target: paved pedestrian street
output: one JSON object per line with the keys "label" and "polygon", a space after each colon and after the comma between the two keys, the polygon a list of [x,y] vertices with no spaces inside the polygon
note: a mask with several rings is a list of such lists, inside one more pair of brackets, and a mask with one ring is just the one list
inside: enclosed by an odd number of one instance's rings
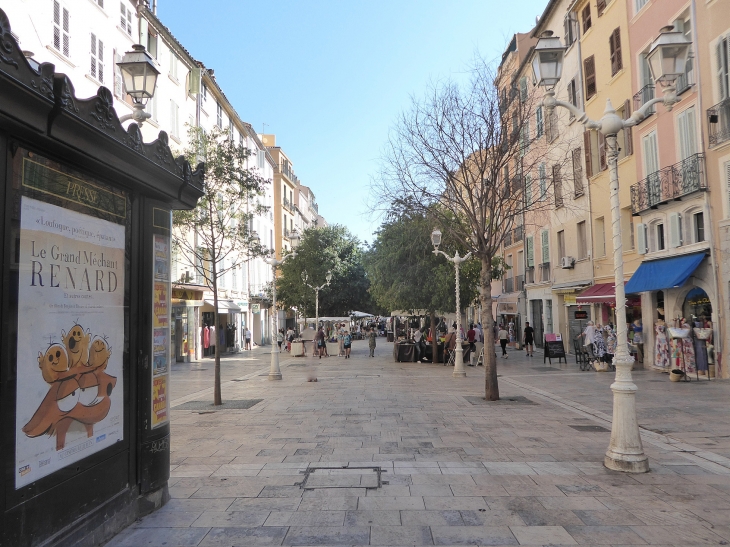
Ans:
{"label": "paved pedestrian street", "polygon": [[[223,359],[225,410],[179,408],[212,401],[210,378],[187,369],[214,368],[210,360],[172,372],[172,457],[169,504],[120,533],[109,547],[175,546],[345,545],[675,545],[730,545],[730,421],[727,414],[728,381],[671,383],[666,375],[646,370],[635,371],[639,421],[652,472],[635,476],[608,471],[601,465],[609,440],[613,373],[580,372],[575,363],[543,365],[541,357],[528,358],[513,349],[507,359],[499,359],[501,402],[487,404],[483,399],[484,367],[467,367],[467,379],[452,379],[452,368],[424,363],[393,363],[391,345],[380,339],[375,358],[369,358],[366,342],[354,342],[352,358],[292,358],[282,353],[283,382],[268,381],[268,348],[259,348],[249,355]],[[254,405],[247,409],[227,408],[243,401]]]}

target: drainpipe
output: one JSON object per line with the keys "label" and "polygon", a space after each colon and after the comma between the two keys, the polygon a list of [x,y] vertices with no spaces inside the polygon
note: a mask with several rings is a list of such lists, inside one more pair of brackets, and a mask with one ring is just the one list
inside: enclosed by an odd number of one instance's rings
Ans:
{"label": "drainpipe", "polygon": [[[713,322],[713,341],[717,355],[721,354],[723,345],[724,319],[719,282],[717,253],[715,241],[714,223],[712,219],[712,208],[710,204],[709,192],[705,191],[704,196],[704,212],[707,219],[706,225],[709,229],[705,231],[709,236],[711,268],[717,305],[713,309],[717,320]],[[696,7],[696,0],[691,0],[692,34],[692,44],[696,60],[699,49],[698,44]],[[701,115],[704,111],[703,105],[701,74],[699,66],[695,66],[697,97],[697,107],[700,120],[704,119]],[[704,128],[706,124],[701,121],[696,128],[698,140],[703,155],[707,161],[704,135]],[[705,163],[705,176],[707,181],[708,167]]]}

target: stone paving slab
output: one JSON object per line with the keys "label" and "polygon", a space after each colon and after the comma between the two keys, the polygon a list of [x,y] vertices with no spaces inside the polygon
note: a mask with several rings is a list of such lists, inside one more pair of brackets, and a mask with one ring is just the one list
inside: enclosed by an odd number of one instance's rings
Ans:
{"label": "stone paving slab", "polygon": [[[610,435],[612,374],[580,372],[571,363],[542,368],[516,351],[499,364],[502,402],[493,405],[483,400],[484,368],[468,368],[466,379],[454,379],[448,366],[392,362],[390,345],[380,342],[375,359],[368,359],[366,344],[355,341],[351,360],[332,358],[315,361],[319,382],[306,382],[308,371],[315,360],[282,356],[283,381],[267,381],[268,356],[261,347],[245,357],[224,358],[223,396],[229,407],[240,406],[236,401],[262,400],[248,409],[184,410],[178,405],[210,398],[210,376],[197,365],[175,369],[171,378],[172,405],[171,500],[165,507],[133,524],[108,543],[109,547],[174,546],[345,545],[650,545],[654,546],[730,545],[730,439],[730,411],[727,404],[729,381],[678,387],[653,371],[636,371],[638,417],[652,472],[642,475],[625,475],[607,470],[602,463]],[[381,487],[371,481],[377,474],[356,467],[381,467]],[[304,489],[300,486],[309,467],[327,467],[312,473]]]}

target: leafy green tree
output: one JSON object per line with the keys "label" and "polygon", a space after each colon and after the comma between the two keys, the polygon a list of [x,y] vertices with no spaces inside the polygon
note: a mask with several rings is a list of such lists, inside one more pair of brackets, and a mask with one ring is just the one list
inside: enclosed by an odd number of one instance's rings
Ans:
{"label": "leafy green tree", "polygon": [[[193,164],[203,160],[206,166],[204,193],[195,209],[187,211],[173,211],[173,244],[179,252],[181,261],[195,270],[214,295],[215,325],[219,326],[218,309],[218,280],[237,263],[252,257],[268,254],[249,228],[251,219],[255,216],[266,212],[267,208],[256,204],[256,197],[263,196],[267,182],[254,171],[245,168],[252,151],[235,143],[226,130],[215,128],[208,133],[197,127],[190,127],[189,132],[190,147],[185,150],[185,155]],[[214,405],[221,405],[220,344],[215,345]]]}
{"label": "leafy green tree", "polygon": [[277,279],[277,298],[284,306],[296,308],[306,316],[313,317],[315,313],[315,291],[302,283],[302,272],[306,271],[310,284],[318,286],[324,284],[327,272],[332,271],[332,279],[330,285],[320,290],[319,316],[346,316],[350,311],[357,310],[371,311],[372,300],[368,292],[369,284],[363,264],[363,252],[360,245],[360,241],[341,225],[309,228],[303,232],[296,256],[289,259],[280,266],[280,275]]}

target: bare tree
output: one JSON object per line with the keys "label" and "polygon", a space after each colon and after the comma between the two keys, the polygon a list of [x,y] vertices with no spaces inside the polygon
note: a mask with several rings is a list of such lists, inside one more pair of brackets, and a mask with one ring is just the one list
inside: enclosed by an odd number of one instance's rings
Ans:
{"label": "bare tree", "polygon": [[[481,319],[485,328],[486,400],[499,400],[495,354],[491,350],[494,343],[492,307],[492,259],[500,254],[507,234],[523,222],[525,213],[551,207],[552,201],[544,198],[548,188],[531,183],[532,178],[523,175],[536,171],[538,164],[546,162],[558,171],[567,160],[563,141],[552,139],[552,144],[530,128],[539,99],[535,94],[516,85],[512,76],[499,76],[490,63],[478,60],[468,83],[462,86],[449,81],[432,84],[423,100],[412,98],[410,109],[399,116],[386,146],[380,175],[372,185],[379,208],[422,213],[481,261],[480,287]],[[540,184],[553,185],[550,178]]]}
{"label": "bare tree", "polygon": [[[247,168],[247,161],[251,154],[249,149],[235,143],[226,130],[215,128],[208,133],[197,127],[193,127],[188,129],[190,146],[184,153],[190,160],[205,161],[206,167],[205,192],[195,209],[188,211],[175,211],[173,217],[173,245],[181,253],[182,262],[187,264],[213,293],[214,303],[215,327],[219,327],[218,306],[218,293],[219,279],[239,263],[253,257],[269,253],[261,245],[257,235],[250,228],[250,220],[255,216],[265,213],[269,208],[258,204],[258,198],[264,195],[265,186],[268,182],[259,176],[256,171]],[[215,358],[214,405],[221,405],[220,344],[215,343]]]}

